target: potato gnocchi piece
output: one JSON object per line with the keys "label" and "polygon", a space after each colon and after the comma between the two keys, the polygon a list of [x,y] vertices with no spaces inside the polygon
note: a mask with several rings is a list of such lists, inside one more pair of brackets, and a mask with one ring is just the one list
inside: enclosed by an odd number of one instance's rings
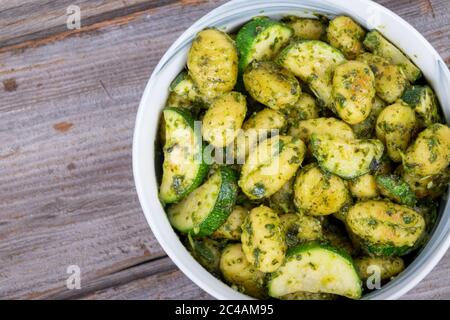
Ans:
{"label": "potato gnocchi piece", "polygon": [[370,113],[368,118],[362,122],[358,124],[351,126],[355,135],[359,139],[372,139],[375,135],[376,123],[379,115],[386,105],[385,102],[376,96]]}
{"label": "potato gnocchi piece", "polygon": [[402,169],[402,176],[403,180],[407,183],[418,199],[434,199],[438,198],[444,194],[447,190],[450,182],[450,169],[446,168],[443,172],[436,175],[422,177],[413,175]]}
{"label": "potato gnocchi piece", "polygon": [[255,200],[269,197],[281,189],[285,183],[289,181],[294,176],[301,164],[305,154],[306,148],[304,144],[301,140],[287,136],[276,136],[261,142],[249,155],[242,169],[239,185],[249,199]]}
{"label": "potato gnocchi piece", "polygon": [[299,99],[292,107],[285,110],[284,111],[287,117],[287,121],[291,127],[297,125],[299,121],[319,118],[321,109],[317,104],[315,99],[310,95],[306,93],[302,93]]}
{"label": "potato gnocchi piece", "polygon": [[257,270],[264,272],[273,272],[279,268],[283,262],[286,249],[285,237],[278,214],[270,208],[261,205],[260,207],[252,209],[245,221],[243,226],[243,230],[241,238],[242,242],[242,246],[245,256],[249,262],[255,266]]}
{"label": "potato gnocchi piece", "polygon": [[405,270],[405,264],[402,258],[398,257],[374,257],[364,256],[364,257],[355,258],[354,262],[359,275],[362,280],[366,280],[373,276],[375,272],[379,272],[382,281],[390,280],[398,275]]}
{"label": "potato gnocchi piece", "polygon": [[415,142],[408,148],[404,157],[403,158],[403,164],[406,171],[410,174],[423,177],[437,175],[449,166],[450,162],[450,128],[441,124],[434,124],[434,125],[420,133]]}
{"label": "potato gnocchi piece", "polygon": [[314,155],[322,169],[346,179],[353,179],[368,173],[380,162],[384,152],[384,146],[382,142],[376,139],[370,140],[347,140],[339,138],[334,138],[324,135],[313,135],[311,141],[310,145]]}
{"label": "potato gnocchi piece", "polygon": [[212,234],[212,237],[218,239],[225,239],[237,241],[241,240],[242,229],[242,225],[249,213],[247,209],[241,206],[237,205],[233,210],[228,218],[224,224]]}
{"label": "potato gnocchi piece", "polygon": [[441,122],[441,118],[439,112],[439,105],[437,99],[433,90],[428,86],[412,86],[407,88],[403,94],[402,99],[403,101],[413,108],[421,121],[423,127],[428,127],[435,123]]}
{"label": "potato gnocchi piece", "polygon": [[386,59],[370,53],[365,53],[357,57],[357,60],[367,63],[371,68],[375,76],[375,87],[377,95],[386,102],[391,104],[401,97],[408,83],[407,79],[400,67],[392,64]]}
{"label": "potato gnocchi piece", "polygon": [[275,63],[266,61],[260,62],[255,61],[249,65],[245,72],[243,77],[245,86],[252,98],[270,108],[276,110],[280,110],[288,108],[294,105],[299,100],[301,92],[300,84],[293,74],[287,70],[282,68]]}
{"label": "potato gnocchi piece", "polygon": [[253,297],[262,299],[267,297],[265,286],[265,274],[254,267],[246,258],[242,249],[242,245],[240,244],[229,244],[223,251],[220,263],[220,270],[221,270],[225,280],[231,285],[238,290]]}
{"label": "potato gnocchi piece", "polygon": [[243,124],[247,111],[246,100],[245,96],[237,92],[231,92],[225,94],[214,100],[210,107],[205,114],[202,123],[202,132],[204,140],[208,142],[216,148],[222,148],[227,146],[233,142],[237,136]]}
{"label": "potato gnocchi piece", "polygon": [[321,20],[317,19],[309,18],[303,18],[295,16],[288,16],[283,19],[284,22],[294,30],[294,34],[297,38],[305,40],[319,40],[323,38],[326,34],[326,28],[324,24]]}
{"label": "potato gnocchi piece", "polygon": [[395,162],[402,162],[402,154],[408,147],[412,136],[416,127],[416,119],[415,112],[408,106],[400,102],[385,108],[380,114],[377,120],[376,131],[377,138],[386,144],[388,154],[391,160]]}
{"label": "potato gnocchi piece", "polygon": [[249,153],[253,151],[259,141],[265,140],[270,135],[278,134],[286,125],[286,120],[283,114],[277,111],[267,108],[254,114],[244,123],[242,129],[245,131],[240,132],[236,140],[236,158],[239,164],[243,164]]}
{"label": "potato gnocchi piece", "polygon": [[272,109],[267,108],[254,114],[245,122],[243,126],[243,130],[250,130],[252,129],[268,131],[275,129],[282,129],[286,124],[285,116],[281,113]]}
{"label": "potato gnocchi piece", "polygon": [[393,174],[389,175],[380,175],[376,177],[376,183],[379,190],[382,195],[388,198],[397,203],[406,205],[410,207],[414,207],[417,201],[414,193],[411,189],[409,185],[399,176]]}
{"label": "potato gnocchi piece", "polygon": [[375,176],[370,174],[366,174],[350,181],[349,186],[352,195],[356,198],[364,200],[378,197],[379,195]]}
{"label": "potato gnocchi piece", "polygon": [[397,65],[402,69],[408,80],[412,83],[419,79],[422,75],[420,69],[416,66],[412,62],[407,56],[391,43],[382,36],[377,30],[373,30],[367,34],[365,39],[363,43],[371,52],[377,55],[387,59],[391,63]]}
{"label": "potato gnocchi piece", "polygon": [[236,41],[240,57],[239,64],[239,69],[242,74],[249,64],[253,61],[272,60],[285,45],[287,45],[290,39],[293,34],[293,30],[288,26],[284,24],[266,17],[256,17],[241,28],[236,38]]}
{"label": "potato gnocchi piece", "polygon": [[371,255],[380,256],[401,256],[406,254],[413,250],[420,241],[425,231],[425,222],[422,216],[411,209],[403,206],[386,201],[380,201],[371,200],[364,202],[360,202],[351,207],[347,215],[346,221],[347,227],[354,240],[358,242],[364,251]]}
{"label": "potato gnocchi piece", "polygon": [[238,53],[234,42],[227,34],[216,29],[205,29],[197,34],[197,36],[194,40],[189,52],[187,62],[189,73],[200,92],[206,99],[211,99],[219,96],[224,93],[232,91],[236,84],[238,73]]}
{"label": "potato gnocchi piece", "polygon": [[327,135],[334,137],[350,140],[356,139],[351,127],[346,123],[337,119],[333,118],[316,118],[318,119],[305,120],[301,121],[295,126],[291,127],[289,131],[289,135],[300,138],[302,140],[308,144],[312,136],[316,134]]}
{"label": "potato gnocchi piece", "polygon": [[294,202],[301,212],[304,212],[310,215],[318,216],[329,215],[337,212],[347,203],[351,200],[349,192],[343,180],[337,176],[323,172],[317,165],[311,165],[304,168],[299,174],[296,179],[294,189]]}
{"label": "potato gnocchi piece", "polygon": [[368,118],[371,112],[375,95],[375,78],[373,72],[367,64],[357,61],[349,61],[338,66],[335,71],[333,79],[333,87],[332,91],[334,102],[334,108],[342,120],[352,125],[360,123]]}
{"label": "potato gnocchi piece", "polygon": [[332,75],[336,67],[340,64],[346,61],[342,53],[336,49],[324,42],[316,40],[304,40],[295,42],[282,51],[277,59],[278,63],[293,73],[303,81],[307,83],[316,96],[321,102],[324,105],[331,108],[333,106],[332,89]]}
{"label": "potato gnocchi piece", "polygon": [[295,211],[295,207],[293,201],[293,190],[294,178],[290,179],[283,187],[269,198],[269,206],[273,209],[280,213],[286,213]]}
{"label": "potato gnocchi piece", "polygon": [[366,34],[363,28],[352,19],[346,16],[339,16],[331,20],[327,30],[327,37],[331,45],[341,50],[344,54],[346,58],[352,60],[363,51],[363,46],[362,42],[364,39]]}

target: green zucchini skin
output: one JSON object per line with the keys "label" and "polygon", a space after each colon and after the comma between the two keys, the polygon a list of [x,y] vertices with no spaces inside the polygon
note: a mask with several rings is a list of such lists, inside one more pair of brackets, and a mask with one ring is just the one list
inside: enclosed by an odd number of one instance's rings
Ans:
{"label": "green zucchini skin", "polygon": [[[190,185],[183,190],[175,190],[175,195],[167,194],[160,189],[160,200],[165,204],[177,203],[184,198],[201,185],[209,170],[209,166],[204,160],[203,155],[204,145],[202,141],[202,137],[200,132],[195,132],[194,127],[194,120],[188,110],[172,107],[164,108],[164,112],[173,112],[180,116],[184,120],[188,126],[194,133],[195,137],[193,138],[201,144],[201,156],[201,163],[197,165],[195,178],[191,181]],[[166,129],[166,136],[168,134]]]}
{"label": "green zucchini skin", "polygon": [[368,32],[363,43],[365,47],[375,54],[384,58],[388,59],[391,63],[399,66],[403,71],[410,82],[413,83],[422,77],[422,73],[420,69],[400,50],[394,45],[381,35],[381,33],[376,30]]}
{"label": "green zucchini skin", "polygon": [[167,213],[172,226],[181,233],[197,237],[203,237],[210,236],[225,223],[232,211],[235,205],[238,191],[237,180],[237,175],[232,169],[223,166],[218,168],[216,172],[201,186],[181,202],[173,206],[169,207]]}
{"label": "green zucchini skin", "polygon": [[[353,283],[345,284],[345,288],[341,288],[336,290],[328,290],[324,288],[317,290],[320,292],[312,292],[315,293],[327,293],[345,296],[351,299],[360,299],[362,292],[362,283],[352,259],[346,252],[339,250],[328,245],[312,242],[289,249],[286,255],[286,259],[284,265],[275,272],[270,275],[268,283],[269,295],[273,297],[278,297],[281,292],[277,292],[277,283],[275,283],[278,277],[283,276],[283,272],[289,272],[289,270],[282,269],[289,264],[298,262],[302,263],[305,258],[307,262],[317,251],[327,255],[331,259],[338,259],[341,264],[346,265],[346,277],[350,278]],[[313,263],[310,262],[307,269],[296,268],[296,273],[291,275],[294,277],[308,278],[310,283],[313,276],[324,276],[319,274],[315,275],[316,270]],[[332,277],[333,281],[340,281],[341,279],[332,274],[333,270],[330,270],[330,275],[326,277],[327,280]],[[307,288],[303,288],[299,283],[301,284],[301,280],[296,284],[298,285],[292,290],[303,291],[303,290],[308,291]],[[318,279],[316,280],[322,282],[324,279]],[[350,291],[340,291],[345,289]],[[281,296],[285,295],[284,291]],[[339,262],[334,261],[334,264]]]}
{"label": "green zucchini skin", "polygon": [[408,207],[390,202],[386,200],[367,200],[369,201],[359,202],[350,208],[345,221],[348,232],[353,242],[361,247],[363,251],[372,256],[403,256],[415,250],[422,243],[421,239],[425,236],[425,221],[422,216],[412,209]]}
{"label": "green zucchini skin", "polygon": [[235,206],[238,192],[237,175],[233,169],[226,167],[220,167],[221,181],[220,190],[213,209],[208,216],[198,227],[198,231],[194,229],[193,231],[195,236],[202,237],[211,235],[226,222],[234,207]]}
{"label": "green zucchini skin", "polygon": [[428,127],[433,124],[441,121],[438,104],[436,97],[432,89],[428,86],[415,85],[406,89],[403,94],[401,98],[402,100],[414,109],[419,117],[423,122],[424,126]]}
{"label": "green zucchini skin", "polygon": [[[286,39],[281,39],[282,43],[279,45],[287,44],[287,41],[293,33],[293,30],[288,26],[284,24],[277,21],[272,20],[266,17],[256,17],[241,28],[236,38],[236,44],[239,54],[239,70],[241,75],[252,61],[252,51],[259,35],[268,29],[273,27],[277,27],[285,29],[291,35]],[[277,45],[276,41],[273,46]]]}
{"label": "green zucchini skin", "polygon": [[392,174],[393,175],[380,175],[376,177],[376,180],[378,188],[383,195],[398,203],[413,207],[417,204],[417,200],[414,193],[411,189],[409,185],[400,177]]}
{"label": "green zucchini skin", "polygon": [[[384,153],[384,146],[382,142],[376,139],[362,140],[347,140],[321,135],[313,135],[310,143],[310,147],[321,168],[325,171],[339,176],[344,179],[354,179],[370,172],[373,165],[379,163]],[[345,146],[345,149],[348,154],[344,154],[344,149],[339,146]],[[348,161],[344,159],[352,159],[352,161]]]}
{"label": "green zucchini skin", "polygon": [[175,91],[178,85],[183,81],[187,79],[188,79],[188,72],[185,70],[184,70],[178,74],[175,78],[170,85],[169,89],[171,92]]}

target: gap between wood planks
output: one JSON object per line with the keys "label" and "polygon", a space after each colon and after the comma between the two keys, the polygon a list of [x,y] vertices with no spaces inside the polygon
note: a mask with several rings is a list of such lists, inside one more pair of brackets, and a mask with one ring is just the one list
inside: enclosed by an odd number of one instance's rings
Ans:
{"label": "gap between wood planks", "polygon": [[[49,43],[62,40],[69,37],[97,31],[99,29],[109,26],[116,26],[125,25],[143,15],[148,14],[167,6],[176,5],[198,5],[208,0],[161,0],[156,2],[152,1],[131,5],[127,7],[116,9],[89,17],[83,19],[81,29],[68,30],[66,26],[62,25],[54,27],[31,34],[28,34],[7,40],[6,43],[0,43],[0,53],[11,51],[20,53],[24,50],[48,44]],[[33,38],[31,40],[27,40],[30,36]]]}

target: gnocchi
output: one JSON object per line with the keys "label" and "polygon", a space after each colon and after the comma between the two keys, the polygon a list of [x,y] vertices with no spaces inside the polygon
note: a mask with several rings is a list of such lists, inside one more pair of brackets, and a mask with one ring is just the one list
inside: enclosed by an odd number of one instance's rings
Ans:
{"label": "gnocchi", "polygon": [[193,257],[210,273],[241,293],[260,299],[302,300],[359,299],[368,291],[365,285],[375,269],[380,272],[382,286],[399,275],[415,257],[439,219],[439,205],[450,183],[450,127],[444,123],[437,95],[422,76],[421,70],[398,48],[376,30],[366,30],[350,17],[338,16],[330,21],[324,17],[309,18],[288,16],[280,21],[266,17],[254,17],[231,35],[210,27],[198,33],[188,51],[187,64],[171,83],[159,130],[157,166],[161,169],[159,196],[172,226]]}
{"label": "gnocchi", "polygon": [[250,263],[254,265],[257,270],[264,272],[272,272],[278,269],[283,262],[286,249],[285,237],[278,214],[270,208],[264,206],[260,206],[251,210],[242,227],[243,231],[241,236],[242,246],[245,256]]}

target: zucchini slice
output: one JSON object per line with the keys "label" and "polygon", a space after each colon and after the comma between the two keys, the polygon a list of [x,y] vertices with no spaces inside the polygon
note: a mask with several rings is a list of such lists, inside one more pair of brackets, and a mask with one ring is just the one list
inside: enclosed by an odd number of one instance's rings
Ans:
{"label": "zucchini slice", "polygon": [[367,34],[365,39],[363,43],[371,52],[386,59],[391,63],[399,66],[403,71],[410,82],[413,83],[420,78],[422,74],[419,68],[400,50],[390,42],[386,39],[377,31],[373,30]]}
{"label": "zucchini slice", "polygon": [[186,70],[183,70],[173,81],[170,86],[170,91],[176,94],[181,97],[182,97],[191,102],[201,102],[201,95],[198,90],[194,82]]}
{"label": "zucchini slice", "polygon": [[267,273],[275,271],[282,265],[285,255],[287,247],[285,240],[284,228],[282,227],[280,218],[276,212],[270,208],[262,205],[262,206],[252,209],[246,219],[242,226],[242,234],[241,238],[243,251],[248,261],[254,265],[258,271]]}
{"label": "zucchini slice", "polygon": [[236,38],[236,43],[240,57],[239,62],[239,67],[240,73],[243,73],[247,67],[252,61],[267,60],[274,58],[285,45],[286,45],[293,34],[293,30],[285,24],[270,19],[266,17],[256,17],[241,28]]}
{"label": "zucchini slice", "polygon": [[354,140],[355,136],[351,127],[346,123],[342,121],[335,118],[318,118],[314,119],[300,121],[294,126],[289,129],[289,135],[300,138],[303,142],[309,143],[311,138],[314,134],[329,135],[332,137],[336,137],[349,140]]}
{"label": "zucchini slice", "polygon": [[236,174],[232,169],[225,167],[220,167],[204,184],[195,190],[187,197],[179,203],[168,208],[167,212],[170,221],[173,227],[180,232],[202,237],[211,235],[225,223],[232,211],[236,201],[238,188],[236,181]]}
{"label": "zucchini slice", "polygon": [[346,179],[353,179],[366,174],[370,172],[375,165],[380,162],[384,152],[384,146],[382,142],[376,139],[366,140],[348,140],[339,138],[335,138],[325,135],[313,135],[310,144],[313,154],[317,160],[322,169]]}
{"label": "zucchini slice", "polygon": [[409,208],[387,201],[379,201],[371,200],[364,202],[360,202],[351,207],[346,218],[346,223],[348,230],[354,241],[360,244],[362,249],[370,255],[381,256],[401,256],[407,254],[416,248],[416,245],[420,243],[422,237],[425,233],[425,221],[421,215]]}
{"label": "zucchini slice", "polygon": [[414,193],[411,189],[409,185],[400,177],[396,175],[380,175],[376,177],[377,186],[382,195],[400,204],[403,204],[411,207],[415,206],[417,200]]}
{"label": "zucchini slice", "polygon": [[259,299],[266,299],[267,295],[265,285],[265,273],[262,272],[256,269],[254,265],[249,262],[246,258],[240,243],[233,244],[229,244],[223,251],[220,262],[220,269],[225,280],[228,284],[232,285],[234,289]]}
{"label": "zucchini slice", "polygon": [[210,100],[216,98],[225,93],[232,91],[237,82],[238,74],[238,53],[233,39],[227,34],[217,29],[207,28],[197,34],[188,53],[187,62],[189,73],[201,94],[204,100]]}
{"label": "zucchini slice", "polygon": [[293,73],[303,81],[306,82],[317,97],[324,105],[331,108],[333,104],[332,91],[332,75],[336,67],[340,64],[346,61],[343,54],[338,50],[324,42],[316,40],[300,40],[290,45],[280,53],[276,62]]}
{"label": "zucchini slice", "polygon": [[194,121],[189,112],[180,108],[175,108],[169,107],[164,110],[165,132],[165,136],[164,157],[162,182],[160,188],[160,197],[161,201],[167,204],[178,202],[185,197],[201,184],[207,173],[209,166],[204,162],[203,155],[203,146],[201,134],[194,131]]}
{"label": "zucchini slice", "polygon": [[406,103],[413,108],[419,117],[423,122],[424,126],[428,127],[433,124],[441,121],[439,113],[438,103],[435,95],[433,90],[428,86],[420,86],[412,86],[406,89],[402,96],[402,100]]}
{"label": "zucchini slice", "polygon": [[270,197],[282,188],[295,174],[303,161],[306,150],[306,146],[300,139],[287,136],[277,136],[263,141],[249,154],[245,163],[242,168],[241,177],[239,181],[239,186],[249,199],[256,200]]}
{"label": "zucchini slice", "polygon": [[302,291],[313,293],[325,293],[338,295],[347,297],[351,299],[360,299],[362,292],[362,284],[351,258],[347,254],[329,246],[312,243],[293,248],[288,253],[284,265],[272,275],[268,283],[269,295],[276,298],[282,297],[295,292]]}

